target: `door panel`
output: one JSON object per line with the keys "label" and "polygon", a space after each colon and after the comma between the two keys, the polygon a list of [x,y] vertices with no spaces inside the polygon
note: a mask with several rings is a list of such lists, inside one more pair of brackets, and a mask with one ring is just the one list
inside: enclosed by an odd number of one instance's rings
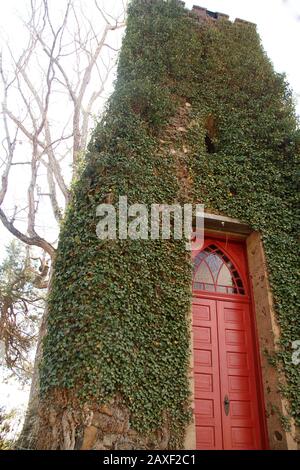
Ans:
{"label": "door panel", "polygon": [[195,393],[195,411],[196,433],[196,444],[197,448],[206,449],[219,449],[223,447],[222,436],[222,430],[220,425],[221,419],[220,396],[219,364],[216,309],[216,302],[213,300],[193,298],[193,331],[194,353],[194,371]]}
{"label": "door panel", "polygon": [[[223,441],[224,449],[261,449],[260,423],[258,413],[258,404],[256,380],[256,371],[253,352],[254,346],[250,316],[249,304],[243,303],[217,300],[217,307],[218,338],[219,350],[220,372],[220,383],[222,407],[222,417]],[[227,417],[223,404],[226,394],[230,400],[229,413]]]}

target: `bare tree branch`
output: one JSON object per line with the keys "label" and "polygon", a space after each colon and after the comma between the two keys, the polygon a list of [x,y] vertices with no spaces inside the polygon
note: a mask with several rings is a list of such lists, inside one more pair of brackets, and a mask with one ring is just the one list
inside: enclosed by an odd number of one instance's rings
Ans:
{"label": "bare tree branch", "polygon": [[[8,43],[5,52],[7,60],[4,71],[2,54],[0,58],[0,87],[2,91],[2,123],[5,137],[2,142],[4,154],[0,156],[2,174],[0,192],[0,218],[3,224],[10,233],[29,246],[37,246],[53,257],[55,249],[51,241],[45,239],[36,232],[47,197],[52,210],[53,228],[57,230],[62,217],[70,196],[69,186],[80,155],[85,151],[90,130],[98,101],[103,94],[115,63],[109,52],[114,53],[118,50],[114,43],[110,45],[111,32],[123,28],[125,24],[125,11],[121,10],[116,18],[110,13],[101,8],[96,0],[92,16],[87,15],[80,1],[66,0],[62,1],[63,9],[61,16],[52,13],[53,4],[45,0],[30,0],[30,12],[28,20],[23,23],[28,35],[26,45],[18,56]],[[20,188],[24,204],[17,204],[12,212],[6,207],[11,198],[9,189],[17,170],[24,170],[24,177]],[[59,101],[63,103],[65,115],[59,110]],[[22,142],[25,152],[20,152],[19,146]],[[22,210],[22,218],[17,216]]]}
{"label": "bare tree branch", "polygon": [[37,235],[30,237],[26,235],[19,231],[7,217],[0,207],[0,218],[3,224],[11,234],[27,245],[40,247],[48,253],[52,258],[55,253],[55,250],[53,246],[45,240]]}

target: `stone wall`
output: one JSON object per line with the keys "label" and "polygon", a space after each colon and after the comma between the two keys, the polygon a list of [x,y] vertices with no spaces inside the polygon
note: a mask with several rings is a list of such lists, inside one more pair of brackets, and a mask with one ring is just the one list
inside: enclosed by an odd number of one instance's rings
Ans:
{"label": "stone wall", "polygon": [[93,408],[81,407],[76,404],[70,406],[71,398],[66,394],[62,401],[56,398],[55,405],[51,405],[44,403],[41,408],[37,447],[38,449],[57,450],[129,450],[152,449],[169,449],[170,436],[167,424],[161,427],[160,430],[147,435],[140,434],[131,427],[130,422],[130,414],[120,397],[115,398],[109,403],[105,405],[95,406]]}
{"label": "stone wall", "polygon": [[297,443],[296,430],[292,422],[290,433],[285,430],[282,423],[282,417],[287,416],[287,412],[288,404],[282,397],[279,392],[280,384],[284,384],[285,380],[284,376],[275,367],[271,365],[268,359],[277,350],[280,334],[280,330],[278,325],[273,307],[272,293],[269,285],[267,267],[262,244],[259,233],[254,232],[246,239],[250,278],[252,286],[254,304],[256,316],[256,322],[260,355],[262,381],[263,381],[264,396],[266,411],[266,420],[267,424],[270,448],[276,450],[293,449],[297,449]]}
{"label": "stone wall", "polygon": [[[212,12],[200,6],[196,6],[194,5],[191,11],[192,14],[197,17],[199,22],[207,21],[210,22],[218,21],[223,20],[229,20],[229,15],[223,13],[217,12]],[[239,18],[235,18],[235,23],[242,23],[251,26],[255,27],[257,26],[253,23]],[[184,2],[179,2],[183,5],[184,5]]]}

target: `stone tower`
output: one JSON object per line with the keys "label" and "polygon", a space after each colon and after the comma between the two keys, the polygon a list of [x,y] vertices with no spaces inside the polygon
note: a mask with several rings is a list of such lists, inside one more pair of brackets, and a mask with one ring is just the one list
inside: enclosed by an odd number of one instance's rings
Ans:
{"label": "stone tower", "polygon": [[269,399],[277,386],[276,372],[270,372],[262,351],[283,361],[291,416],[299,419],[299,398],[295,394],[300,380],[291,359],[291,342],[300,337],[296,308],[295,277],[297,261],[294,210],[296,202],[295,158],[299,153],[299,135],[290,91],[282,76],[276,74],[262,49],[254,24],[238,19],[232,24],[228,16],[197,7],[188,12],[181,1],[133,0],[129,8],[127,29],[120,55],[115,90],[109,101],[105,115],[94,131],[86,158],[85,168],[74,186],[72,201],[67,211],[61,233],[49,301],[49,313],[40,371],[39,427],[36,447],[40,449],[167,449],[198,446],[197,439],[189,438],[195,425],[192,342],[191,338],[192,262],[184,240],[129,240],[125,239],[99,240],[96,234],[98,204],[106,203],[118,204],[119,196],[127,196],[128,204],[204,204],[216,229],[228,224],[230,234],[239,220],[245,234],[259,234],[264,261],[253,247],[253,276],[264,269],[257,282],[261,287],[261,294],[254,295],[253,311],[264,318],[268,315],[267,298],[272,297],[273,319],[280,325],[280,348],[265,342],[263,325],[258,336],[260,355],[256,366],[264,370],[258,374],[264,396],[264,415],[262,447],[289,447],[276,412],[280,406]]}

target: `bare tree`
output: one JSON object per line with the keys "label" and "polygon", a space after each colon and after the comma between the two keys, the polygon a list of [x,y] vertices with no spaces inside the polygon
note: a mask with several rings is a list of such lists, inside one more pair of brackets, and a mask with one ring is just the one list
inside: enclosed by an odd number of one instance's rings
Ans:
{"label": "bare tree", "polygon": [[[0,91],[2,92],[0,130],[2,149],[0,155],[0,218],[5,228],[15,237],[28,246],[40,248],[40,258],[49,260],[53,259],[59,227],[70,193],[69,187],[86,147],[94,116],[101,105],[115,62],[119,36],[115,33],[121,31],[125,23],[125,3],[118,1],[118,10],[115,16],[103,9],[97,1],[75,0],[63,0],[58,8],[46,0],[28,0],[28,19],[21,22],[25,46],[18,55],[7,39],[0,55]],[[39,287],[45,288],[49,278],[43,278]],[[111,9],[114,2],[109,2]],[[27,258],[32,261],[32,254]]]}
{"label": "bare tree", "polygon": [[[88,3],[90,12],[85,11],[83,1],[65,0],[63,10],[50,9],[51,2],[44,0],[30,0],[29,18],[23,25],[27,33],[27,44],[18,58],[8,43],[0,57],[0,77],[2,84],[2,121],[4,136],[2,140],[3,158],[0,153],[2,172],[2,183],[0,187],[0,219],[10,233],[26,244],[41,248],[52,258],[55,252],[55,238],[51,240],[37,229],[50,220],[53,227],[60,222],[69,197],[69,185],[80,158],[86,147],[89,132],[93,124],[93,116],[100,105],[100,101],[115,63],[116,51],[116,36],[112,37],[111,33],[124,27],[125,4],[123,4],[118,16],[114,17],[99,6],[96,0]],[[9,188],[17,179],[20,186],[22,206],[7,207],[6,198],[11,205]]]}

